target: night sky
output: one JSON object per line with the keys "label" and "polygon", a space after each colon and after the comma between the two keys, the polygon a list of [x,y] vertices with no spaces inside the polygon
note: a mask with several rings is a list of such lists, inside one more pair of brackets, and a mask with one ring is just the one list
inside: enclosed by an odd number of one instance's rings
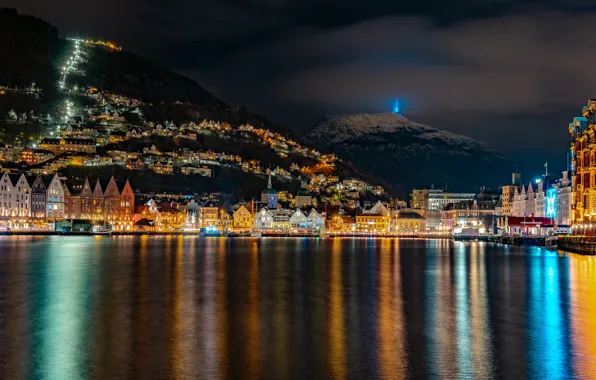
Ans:
{"label": "night sky", "polygon": [[390,111],[393,98],[401,98],[403,113],[410,119],[480,139],[515,160],[527,175],[540,174],[547,159],[552,170],[564,170],[568,143],[567,124],[590,97],[596,96],[596,76],[593,69],[596,58],[596,2],[585,0],[516,1],[499,0],[453,1],[440,0],[420,1],[379,0],[375,1],[327,0],[205,0],[201,1],[115,0],[93,1],[47,0],[0,0],[0,4],[16,8],[22,13],[34,14],[56,25],[63,33],[85,37],[110,39],[130,50],[190,76],[228,103],[245,105],[301,132],[310,127],[321,117],[334,114]]}

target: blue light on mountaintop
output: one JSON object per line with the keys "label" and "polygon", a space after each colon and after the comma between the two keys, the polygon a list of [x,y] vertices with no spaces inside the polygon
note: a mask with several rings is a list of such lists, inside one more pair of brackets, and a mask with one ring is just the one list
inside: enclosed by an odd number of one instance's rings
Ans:
{"label": "blue light on mountaintop", "polygon": [[396,99],[394,104],[393,111],[395,113],[399,114],[400,112],[400,108],[399,99]]}

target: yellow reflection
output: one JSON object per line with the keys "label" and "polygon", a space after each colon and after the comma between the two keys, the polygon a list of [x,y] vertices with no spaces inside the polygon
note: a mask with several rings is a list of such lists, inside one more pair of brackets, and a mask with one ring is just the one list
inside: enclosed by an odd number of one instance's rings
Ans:
{"label": "yellow reflection", "polygon": [[596,258],[570,254],[569,257],[571,318],[573,346],[575,351],[574,360],[574,372],[577,378],[586,379],[596,379],[596,262]]}
{"label": "yellow reflection", "polygon": [[228,367],[227,358],[227,338],[228,333],[227,324],[227,313],[226,300],[227,296],[226,275],[226,253],[225,240],[221,239],[216,239],[217,249],[216,289],[215,293],[216,297],[216,354],[218,366],[218,378],[225,378],[225,371]]}
{"label": "yellow reflection", "polygon": [[345,326],[343,314],[344,309],[343,302],[342,273],[341,248],[341,241],[338,239],[333,239],[331,250],[330,292],[329,319],[329,331],[330,369],[332,377],[336,379],[341,379],[345,378],[345,354]]}
{"label": "yellow reflection", "polygon": [[392,240],[385,239],[381,240],[381,252],[379,256],[379,319],[378,338],[379,342],[380,376],[385,379],[406,379],[407,360],[404,341],[404,327],[403,304],[401,289],[400,266],[398,250],[399,241],[395,240],[395,245],[391,247]]}
{"label": "yellow reflection", "polygon": [[250,260],[250,265],[248,283],[248,300],[247,321],[246,325],[247,329],[247,343],[246,347],[247,367],[247,373],[249,378],[259,378],[260,363],[260,325],[259,302],[259,255],[258,246],[255,242],[251,247]]}
{"label": "yellow reflection", "polygon": [[177,240],[175,259],[174,269],[173,290],[172,288],[173,297],[171,330],[172,332],[172,342],[173,348],[170,352],[174,378],[177,379],[183,378],[184,356],[184,351],[181,345],[183,339],[182,335],[183,331],[182,320],[182,309],[183,301],[182,297],[183,263],[183,237],[179,236]]}

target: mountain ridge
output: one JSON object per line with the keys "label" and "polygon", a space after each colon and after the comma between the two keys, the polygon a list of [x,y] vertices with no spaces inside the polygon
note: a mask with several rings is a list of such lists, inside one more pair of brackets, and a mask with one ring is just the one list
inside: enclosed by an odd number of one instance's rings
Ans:
{"label": "mountain ridge", "polygon": [[[503,169],[511,167],[513,163],[503,155],[493,150],[484,142],[462,135],[412,121],[401,115],[393,113],[382,113],[376,114],[363,113],[339,116],[328,117],[320,121],[314,128],[303,135],[303,139],[312,142],[320,149],[329,149],[342,158],[351,162],[360,170],[365,170],[389,182],[398,192],[403,193],[413,187],[427,187],[434,183],[452,183],[453,188],[461,190],[474,188],[498,182],[497,178],[502,176]],[[491,174],[497,174],[494,179]],[[465,173],[460,172],[465,168]]]}

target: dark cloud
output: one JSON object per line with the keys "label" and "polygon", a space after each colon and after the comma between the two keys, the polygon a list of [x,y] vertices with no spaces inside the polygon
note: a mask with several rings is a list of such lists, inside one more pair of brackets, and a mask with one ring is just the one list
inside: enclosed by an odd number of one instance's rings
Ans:
{"label": "dark cloud", "polygon": [[554,161],[565,155],[567,144],[565,125],[592,93],[596,85],[591,66],[596,54],[592,47],[596,39],[591,27],[596,19],[596,3],[586,0],[477,0],[378,1],[368,2],[352,0],[169,0],[106,0],[101,2],[57,0],[50,2],[38,0],[4,0],[5,4],[47,19],[66,33],[95,36],[116,40],[127,48],[193,77],[226,101],[263,112],[299,130],[307,128],[324,114],[386,111],[395,97],[402,99],[405,113],[413,119],[485,140],[493,147],[530,166],[538,154]]}

